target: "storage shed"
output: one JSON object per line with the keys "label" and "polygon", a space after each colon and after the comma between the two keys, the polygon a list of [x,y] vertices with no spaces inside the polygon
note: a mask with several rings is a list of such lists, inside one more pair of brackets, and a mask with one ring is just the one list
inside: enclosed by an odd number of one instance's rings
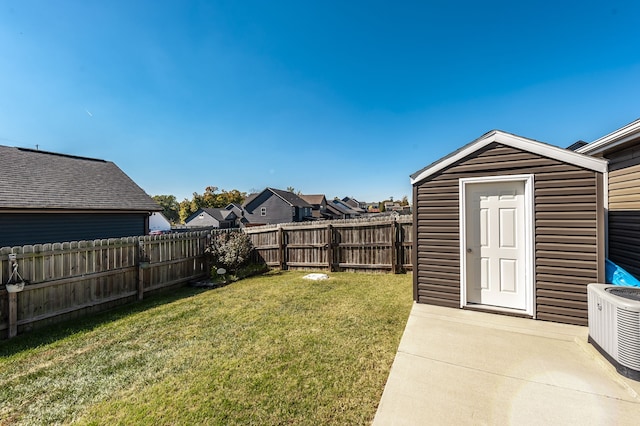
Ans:
{"label": "storage shed", "polygon": [[474,309],[581,325],[587,325],[587,284],[604,280],[605,241],[606,161],[500,131],[494,130],[412,175],[414,211],[414,301],[455,308]]}
{"label": "storage shed", "polygon": [[608,226],[607,239],[608,257],[640,280],[640,120],[637,120],[619,129],[577,149],[578,152],[607,159],[609,163],[608,184]]}

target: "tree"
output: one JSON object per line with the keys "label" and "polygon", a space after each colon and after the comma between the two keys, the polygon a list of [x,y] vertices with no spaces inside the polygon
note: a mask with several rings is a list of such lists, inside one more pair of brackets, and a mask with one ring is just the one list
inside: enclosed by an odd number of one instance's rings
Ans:
{"label": "tree", "polygon": [[407,195],[404,195],[401,200],[400,203],[401,206],[408,206],[409,204],[408,198]]}
{"label": "tree", "polygon": [[152,197],[163,209],[162,214],[172,223],[177,223],[180,217],[179,214],[180,206],[175,196],[171,195],[156,195]]}

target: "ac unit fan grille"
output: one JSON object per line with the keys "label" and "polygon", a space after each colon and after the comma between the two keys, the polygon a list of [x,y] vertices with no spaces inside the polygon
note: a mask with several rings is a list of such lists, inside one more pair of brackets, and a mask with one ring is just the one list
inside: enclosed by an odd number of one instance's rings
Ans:
{"label": "ac unit fan grille", "polygon": [[618,352],[619,360],[621,364],[640,371],[640,312],[630,311],[617,307],[618,324]]}
{"label": "ac unit fan grille", "polygon": [[616,287],[611,287],[606,289],[606,291],[613,295],[636,301],[640,301],[640,288]]}

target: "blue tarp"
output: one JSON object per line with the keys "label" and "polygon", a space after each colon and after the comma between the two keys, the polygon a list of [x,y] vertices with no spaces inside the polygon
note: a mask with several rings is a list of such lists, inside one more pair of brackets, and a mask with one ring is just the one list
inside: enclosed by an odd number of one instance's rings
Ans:
{"label": "blue tarp", "polygon": [[605,259],[605,275],[606,283],[621,286],[627,286],[640,287],[640,281],[628,272],[608,259]]}

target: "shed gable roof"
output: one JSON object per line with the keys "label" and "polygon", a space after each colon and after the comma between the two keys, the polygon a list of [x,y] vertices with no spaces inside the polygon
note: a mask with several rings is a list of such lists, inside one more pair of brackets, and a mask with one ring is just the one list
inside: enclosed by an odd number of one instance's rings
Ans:
{"label": "shed gable roof", "polygon": [[488,145],[495,142],[518,149],[522,150],[595,171],[603,173],[607,171],[607,161],[578,153],[537,141],[497,130],[493,130],[459,149],[446,156],[411,175],[411,184],[414,185],[419,182],[474,153]]}
{"label": "shed gable roof", "polygon": [[101,160],[0,145],[0,209],[50,209],[85,210],[162,211],[161,207],[132,180],[112,162]]}

